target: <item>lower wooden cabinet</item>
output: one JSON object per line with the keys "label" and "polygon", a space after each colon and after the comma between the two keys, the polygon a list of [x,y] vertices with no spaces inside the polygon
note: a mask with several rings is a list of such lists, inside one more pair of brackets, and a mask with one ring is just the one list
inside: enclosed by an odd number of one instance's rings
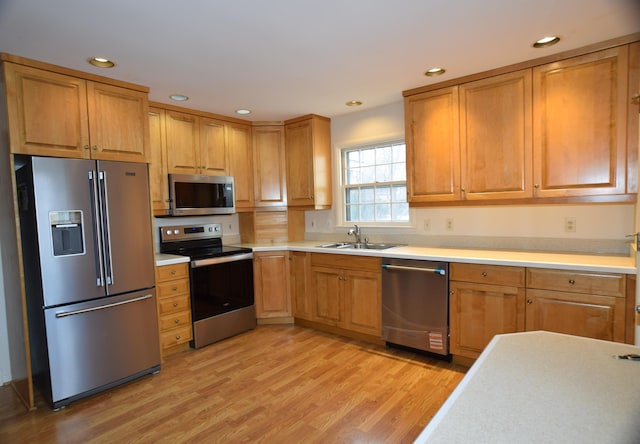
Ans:
{"label": "lower wooden cabinet", "polygon": [[161,352],[163,357],[188,348],[188,343],[192,338],[192,322],[190,300],[189,272],[188,263],[181,263],[156,267],[156,274],[159,328]]}
{"label": "lower wooden cabinet", "polygon": [[374,257],[313,253],[311,257],[310,275],[311,279],[311,315],[314,322],[343,329],[349,331],[377,337],[381,336],[381,259]]}
{"label": "lower wooden cabinet", "polygon": [[292,314],[291,309],[291,302],[289,284],[289,251],[275,251],[273,252],[255,252],[253,261],[254,277],[254,295],[255,299],[256,315],[258,319],[271,318],[290,318]]}
{"label": "lower wooden cabinet", "polygon": [[494,335],[525,331],[543,330],[618,342],[626,342],[626,318],[625,314],[626,298],[626,279],[624,274],[587,272],[579,271],[451,263],[450,296],[450,341],[452,354],[476,359]]}
{"label": "lower wooden cabinet", "polygon": [[289,256],[290,264],[290,283],[292,306],[292,313],[295,318],[311,321],[313,318],[312,307],[313,307],[311,291],[310,292],[311,253],[295,251],[291,251]]}
{"label": "lower wooden cabinet", "polygon": [[452,354],[476,359],[495,334],[521,332],[525,330],[525,268],[519,267],[451,263],[450,268],[450,349]]}
{"label": "lower wooden cabinet", "polygon": [[625,342],[625,303],[625,276],[621,274],[601,273],[529,268],[527,272],[527,293],[526,322],[527,330],[544,330],[618,342]]}

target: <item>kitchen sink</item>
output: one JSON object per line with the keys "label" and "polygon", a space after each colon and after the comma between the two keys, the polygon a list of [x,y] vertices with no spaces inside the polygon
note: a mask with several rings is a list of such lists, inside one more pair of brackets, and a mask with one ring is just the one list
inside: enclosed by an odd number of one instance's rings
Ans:
{"label": "kitchen sink", "polygon": [[344,242],[339,242],[335,243],[330,243],[319,245],[319,247],[324,248],[347,249],[365,249],[382,250],[400,246],[404,245],[402,244],[374,243],[366,243]]}

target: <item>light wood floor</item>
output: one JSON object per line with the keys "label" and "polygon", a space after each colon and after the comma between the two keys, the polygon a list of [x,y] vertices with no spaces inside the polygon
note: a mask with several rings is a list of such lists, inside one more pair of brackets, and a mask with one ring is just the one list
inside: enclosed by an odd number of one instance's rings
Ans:
{"label": "light wood floor", "polygon": [[107,392],[73,403],[59,412],[53,412],[43,400],[38,400],[38,410],[27,413],[8,387],[0,387],[0,443],[182,443],[235,443],[239,442],[288,443],[396,443],[413,441],[464,375],[465,368],[405,351],[368,344],[297,326],[269,325],[197,350],[191,350],[166,358],[159,374],[145,377]]}

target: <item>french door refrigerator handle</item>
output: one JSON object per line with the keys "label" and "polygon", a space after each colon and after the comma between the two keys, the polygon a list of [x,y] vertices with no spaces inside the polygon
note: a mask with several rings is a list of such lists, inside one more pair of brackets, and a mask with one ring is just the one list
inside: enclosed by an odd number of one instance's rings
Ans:
{"label": "french door refrigerator handle", "polygon": [[99,188],[102,208],[103,238],[105,254],[104,252],[106,269],[107,273],[106,278],[106,285],[114,285],[113,264],[112,257],[110,232],[109,209],[107,186],[107,178],[106,171],[99,171]]}
{"label": "french door refrigerator handle", "polygon": [[60,312],[55,314],[55,318],[60,318],[69,316],[91,312],[110,308],[122,305],[140,301],[148,299],[152,297],[152,294],[148,294],[146,295],[127,300],[85,309],[82,309],[65,312]]}
{"label": "french door refrigerator handle", "polygon": [[94,255],[95,255],[94,259],[96,271],[96,286],[101,287],[105,286],[105,280],[103,268],[103,254],[102,245],[99,237],[102,231],[101,229],[99,203],[97,196],[97,192],[96,175],[95,171],[89,171],[88,176],[90,188],[91,207],[95,233],[93,239],[95,251]]}

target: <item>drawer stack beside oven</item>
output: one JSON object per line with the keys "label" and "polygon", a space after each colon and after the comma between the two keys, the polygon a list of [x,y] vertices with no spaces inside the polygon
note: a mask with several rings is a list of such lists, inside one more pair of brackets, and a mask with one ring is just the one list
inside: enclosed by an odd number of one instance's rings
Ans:
{"label": "drawer stack beside oven", "polygon": [[190,300],[189,269],[188,263],[160,266],[156,268],[160,341],[163,357],[188,347],[188,343],[192,338],[192,322]]}

